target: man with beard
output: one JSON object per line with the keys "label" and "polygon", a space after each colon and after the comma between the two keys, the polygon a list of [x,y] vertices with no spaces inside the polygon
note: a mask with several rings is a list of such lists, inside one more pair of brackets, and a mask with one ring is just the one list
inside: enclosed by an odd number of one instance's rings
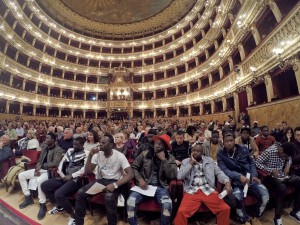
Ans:
{"label": "man with beard", "polygon": [[[169,225],[171,217],[172,209],[172,201],[169,194],[168,189],[169,184],[172,179],[176,179],[177,171],[177,167],[174,156],[173,156],[167,152],[171,150],[170,137],[164,133],[162,136],[153,136],[154,144],[154,151],[149,150],[143,151],[136,159],[132,165],[132,168],[134,172],[134,177],[136,182],[141,189],[147,190],[149,185],[157,187],[154,197],[157,201],[161,207],[161,212],[160,225]],[[136,212],[138,204],[143,200],[145,196],[138,192],[132,191],[127,201],[127,205],[128,221],[130,225],[137,225],[138,223]]]}
{"label": "man with beard", "polygon": [[259,151],[257,146],[253,137],[250,136],[251,132],[251,130],[249,126],[245,126],[241,128],[241,136],[236,138],[235,141],[236,144],[241,145],[246,148],[247,148],[250,154],[255,158],[257,158],[259,155]]}
{"label": "man with beard", "polygon": [[187,219],[193,215],[198,209],[203,202],[217,217],[217,225],[229,225],[230,215],[230,207],[223,201],[225,200],[219,198],[219,193],[215,189],[215,176],[221,184],[225,184],[225,190],[230,194],[232,190],[229,178],[224,174],[211,158],[203,155],[203,147],[199,144],[197,144],[192,147],[191,157],[183,160],[180,170],[178,172],[177,179],[183,180],[184,184],[184,195],[176,216],[174,223],[177,225],[187,225]]}
{"label": "man with beard", "polygon": [[213,130],[211,134],[211,139],[209,140],[205,140],[203,144],[203,152],[206,157],[210,157],[215,161],[217,160],[217,156],[218,150],[222,148],[223,147],[221,142],[219,140],[219,132],[215,130]]}
{"label": "man with beard", "polygon": [[254,194],[258,201],[256,209],[254,212],[254,218],[251,219],[251,225],[261,225],[259,218],[262,214],[269,200],[269,195],[268,191],[258,178],[258,176],[254,161],[250,155],[249,150],[240,145],[236,145],[234,140],[234,136],[231,132],[223,135],[224,148],[218,152],[217,158],[218,164],[221,170],[229,177],[232,182],[233,190],[233,195],[235,196],[239,203],[236,209],[239,221],[243,224],[250,225],[248,216],[246,213],[243,203],[244,198],[244,194],[243,190],[245,185],[249,185],[249,191]]}

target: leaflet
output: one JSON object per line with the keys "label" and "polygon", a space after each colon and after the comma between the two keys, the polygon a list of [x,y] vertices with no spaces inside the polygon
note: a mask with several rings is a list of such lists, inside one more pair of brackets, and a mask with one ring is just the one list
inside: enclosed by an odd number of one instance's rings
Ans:
{"label": "leaflet", "polygon": [[107,187],[101,184],[96,182],[96,183],[89,188],[86,192],[87,194],[94,195],[99,193],[103,191],[103,190]]}
{"label": "leaflet", "polygon": [[153,197],[154,197],[155,193],[157,189],[157,187],[156,186],[148,185],[148,189],[146,190],[143,189],[138,186],[135,186],[131,188],[131,191],[134,191],[146,196]]}

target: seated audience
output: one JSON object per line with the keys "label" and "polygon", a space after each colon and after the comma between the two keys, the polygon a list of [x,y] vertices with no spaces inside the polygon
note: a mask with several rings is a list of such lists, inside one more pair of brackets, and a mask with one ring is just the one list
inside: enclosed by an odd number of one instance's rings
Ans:
{"label": "seated audience", "polygon": [[295,140],[294,142],[296,146],[295,152],[293,157],[292,158],[292,164],[295,165],[300,165],[300,127],[296,127],[294,130],[295,136]]}
{"label": "seated audience", "polygon": [[236,138],[235,139],[235,144],[241,145],[247,149],[251,155],[255,158],[257,158],[259,154],[259,150],[255,142],[254,138],[250,136],[251,132],[251,131],[250,127],[246,126],[245,126],[240,129],[241,134],[242,135]]}
{"label": "seated audience", "polygon": [[253,126],[251,129],[251,136],[254,137],[258,136],[260,133],[260,128],[258,126],[258,122],[256,121],[254,121]]}
{"label": "seated audience", "polygon": [[114,149],[122,153],[126,156],[127,154],[127,147],[125,145],[125,137],[124,133],[120,132],[119,132],[114,135],[115,144],[115,148]]}
{"label": "seated audience", "polygon": [[10,137],[8,135],[4,135],[0,137],[0,162],[1,162],[7,159],[12,155],[11,151],[10,142]]}
{"label": "seated audience", "polygon": [[270,134],[271,135],[274,137],[277,142],[280,142],[282,139],[284,135],[281,125],[281,123],[276,123],[276,125],[274,129],[273,128]]}
{"label": "seated audience", "polygon": [[194,144],[196,142],[198,138],[198,134],[195,132],[197,131],[196,127],[192,126],[188,126],[186,130],[185,139],[183,140],[188,141],[189,141],[190,145]]}
{"label": "seated audience", "polygon": [[14,150],[15,154],[15,155],[19,156],[23,154],[22,151],[23,150],[37,150],[39,147],[39,143],[37,139],[36,140],[36,135],[32,129],[28,130],[26,137],[23,138],[18,141],[18,148]]}
{"label": "seated audience", "polygon": [[57,126],[57,134],[56,132],[57,139],[56,140],[58,144],[62,142],[64,135],[64,128],[61,126]]}
{"label": "seated audience", "polygon": [[[132,168],[134,172],[134,177],[135,181],[139,187],[145,190],[148,188],[148,185],[152,185],[157,187],[154,197],[161,207],[160,225],[169,225],[171,217],[172,209],[172,201],[169,194],[168,190],[169,184],[172,179],[176,179],[177,171],[177,167],[174,156],[173,156],[167,152],[171,150],[170,137],[164,133],[162,136],[153,136],[154,144],[154,150],[146,150],[141,153],[132,164]],[[137,192],[132,191],[127,200],[127,205],[128,221],[130,225],[137,225],[138,223],[136,212],[137,210],[137,205],[143,200],[145,196]]]}
{"label": "seated audience", "polygon": [[284,225],[281,218],[282,210],[284,205],[287,187],[287,186],[291,186],[295,188],[294,207],[290,213],[290,217],[294,219],[300,224],[300,177],[295,175],[290,177],[288,177],[290,171],[290,167],[292,163],[291,157],[294,153],[295,147],[294,143],[288,142],[281,144],[277,142],[273,145],[267,149],[260,155],[256,161],[256,167],[266,172],[269,175],[265,177],[264,182],[269,190],[275,190],[276,195],[274,196],[276,201],[275,206],[275,210],[274,225]]}
{"label": "seated audience", "polygon": [[[269,195],[268,191],[264,185],[262,185],[260,179],[259,181],[254,161],[250,156],[249,150],[244,147],[240,145],[236,145],[234,141],[234,136],[231,132],[223,135],[224,143],[224,148],[220,151],[218,153],[217,157],[218,161],[218,165],[223,172],[229,177],[232,182],[233,190],[233,194],[237,199],[239,203],[236,210],[239,221],[243,224],[249,224],[249,217],[246,212],[243,203],[244,198],[244,194],[243,190],[245,185],[249,185],[249,191],[254,192],[257,198],[258,202],[258,207],[255,208],[254,214],[254,218],[251,219],[251,225],[260,225],[259,217],[261,216],[269,200]],[[247,178],[247,173],[250,173],[250,178]]]}
{"label": "seated audience", "polygon": [[287,127],[285,130],[285,131],[282,138],[280,142],[282,143],[287,142],[293,142],[295,141],[294,132],[292,128],[291,127]]}
{"label": "seated audience", "polygon": [[5,134],[3,125],[1,123],[0,125],[0,137],[1,137]]}
{"label": "seated audience", "polygon": [[74,141],[73,134],[73,130],[71,128],[67,128],[64,130],[64,134],[63,138],[59,144],[59,146],[64,150],[64,154],[68,149],[73,147],[73,139]]}
{"label": "seated audience", "polygon": [[108,224],[111,225],[116,225],[118,220],[117,211],[117,205],[118,197],[122,191],[122,186],[130,181],[134,177],[133,172],[125,156],[117,150],[113,149],[114,145],[114,140],[112,136],[106,133],[101,140],[99,148],[92,148],[87,158],[86,164],[84,170],[84,174],[88,175],[92,174],[97,165],[98,167],[96,175],[97,178],[95,182],[91,182],[79,190],[78,193],[75,208],[75,221],[68,224],[73,225],[83,225],[86,212],[86,208],[87,198],[91,196],[90,194],[86,193],[96,182],[101,184],[105,186],[105,189],[103,190],[104,198],[104,202],[106,209]]}
{"label": "seated audience", "polygon": [[153,136],[157,134],[156,130],[152,129],[150,129],[147,133],[147,135],[143,137],[141,141],[139,141],[137,146],[136,147],[137,151],[136,151],[134,156],[135,158],[139,156],[141,152],[145,151],[146,150],[152,150],[154,149],[154,145]]}
{"label": "seated audience", "polygon": [[221,184],[225,184],[225,188],[229,194],[232,190],[229,178],[224,174],[211,158],[203,155],[204,151],[202,145],[197,144],[192,147],[191,157],[183,160],[180,170],[178,171],[177,178],[184,181],[184,195],[176,216],[174,223],[177,225],[187,225],[187,219],[193,215],[197,211],[201,204],[205,204],[217,217],[217,225],[229,225],[230,213],[230,207],[223,201],[225,200],[219,198],[219,193],[215,189],[215,176]]}
{"label": "seated audience", "polygon": [[80,126],[78,127],[77,127],[75,131],[76,131],[74,135],[73,133],[73,138],[75,139],[77,137],[85,137],[83,133],[83,130],[81,126]]}
{"label": "seated audience", "polygon": [[[75,215],[72,206],[68,200],[68,196],[77,192],[80,187],[78,183],[78,177],[83,174],[84,170],[84,165],[86,157],[86,153],[83,146],[84,144],[84,138],[82,137],[75,138],[73,143],[73,147],[68,150],[61,161],[58,167],[58,171],[59,177],[47,180],[41,184],[41,189],[45,194],[52,204],[57,204],[47,213],[51,214],[55,214],[59,213],[66,212],[70,215],[70,220],[72,223],[75,219]],[[46,211],[43,211],[44,214],[40,216],[45,216]]]}
{"label": "seated audience", "polygon": [[203,152],[204,156],[212,158],[215,162],[217,159],[217,154],[219,150],[223,147],[222,142],[219,141],[219,132],[215,130],[211,132],[211,136],[210,140],[206,140],[204,141],[202,147],[203,145]]}
{"label": "seated audience", "polygon": [[14,128],[12,124],[13,123],[9,123],[7,127],[7,131],[6,129],[5,134],[7,134],[9,136],[11,141],[16,140],[17,140],[18,137],[17,136],[16,130]]}
{"label": "seated audience", "polygon": [[87,134],[86,143],[85,141],[83,148],[84,146],[84,150],[89,152],[91,149],[96,147],[100,145],[99,144],[100,139],[98,133],[94,130],[90,130]]}
{"label": "seated audience", "polygon": [[19,122],[18,121],[16,130],[17,138],[18,140],[24,137],[25,136],[25,132],[23,127],[22,126],[21,122]]}
{"label": "seated audience", "polygon": [[179,130],[179,131],[176,132],[175,137],[175,142],[174,140],[171,144],[171,149],[172,149],[171,153],[175,158],[175,159],[177,166],[180,166],[182,161],[183,160],[189,157],[189,143],[188,141],[184,141],[184,132]]}
{"label": "seated audience", "polygon": [[[30,194],[30,189],[35,190],[38,188],[38,196],[40,205],[40,209],[37,216],[38,219],[42,219],[44,216],[44,212],[47,211],[46,206],[46,197],[44,193],[41,189],[41,185],[44,181],[48,180],[48,169],[51,168],[57,167],[62,157],[63,151],[60,147],[55,144],[56,138],[55,134],[49,133],[46,137],[44,148],[43,148],[38,162],[35,169],[31,169],[23,172],[18,175],[20,184],[25,197],[24,202],[19,205],[19,208],[22,209],[34,203],[32,198]],[[27,180],[29,180],[29,185],[27,181]]]}
{"label": "seated audience", "polygon": [[261,128],[261,132],[262,134],[255,139],[256,144],[259,150],[260,155],[264,150],[265,150],[274,144],[276,140],[275,139],[273,136],[269,135],[269,130],[268,126],[262,126]]}

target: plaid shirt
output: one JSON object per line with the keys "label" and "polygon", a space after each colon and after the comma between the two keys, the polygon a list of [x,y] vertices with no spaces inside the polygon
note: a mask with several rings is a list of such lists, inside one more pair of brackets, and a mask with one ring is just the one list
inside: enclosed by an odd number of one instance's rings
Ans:
{"label": "plaid shirt", "polygon": [[264,170],[271,173],[274,169],[275,170],[279,171],[279,176],[285,176],[283,170],[285,169],[282,167],[286,166],[290,166],[292,164],[292,160],[291,157],[285,158],[280,158],[278,155],[278,149],[276,144],[275,144],[271,146],[262,153],[256,161],[256,166],[260,169]]}
{"label": "plaid shirt", "polygon": [[209,195],[214,191],[216,191],[211,187],[209,186],[204,173],[203,169],[203,165],[202,161],[193,166],[194,174],[195,174],[193,180],[192,185],[193,186],[186,190],[187,193],[192,194],[196,193],[200,188],[204,194],[208,196]]}

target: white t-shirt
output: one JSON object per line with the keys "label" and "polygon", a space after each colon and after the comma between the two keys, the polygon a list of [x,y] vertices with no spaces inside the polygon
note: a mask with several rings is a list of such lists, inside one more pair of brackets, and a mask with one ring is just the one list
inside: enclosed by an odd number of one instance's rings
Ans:
{"label": "white t-shirt", "polygon": [[99,142],[95,143],[93,143],[85,142],[83,148],[84,146],[84,150],[89,151],[93,148],[99,146]]}
{"label": "white t-shirt", "polygon": [[113,154],[108,158],[105,157],[103,151],[100,151],[92,157],[91,163],[94,164],[98,165],[97,174],[96,172],[96,177],[100,179],[102,178],[107,179],[114,179],[119,180],[122,176],[124,173],[124,169],[130,167],[130,165],[127,159],[123,154],[118,151],[114,149],[113,150]]}

